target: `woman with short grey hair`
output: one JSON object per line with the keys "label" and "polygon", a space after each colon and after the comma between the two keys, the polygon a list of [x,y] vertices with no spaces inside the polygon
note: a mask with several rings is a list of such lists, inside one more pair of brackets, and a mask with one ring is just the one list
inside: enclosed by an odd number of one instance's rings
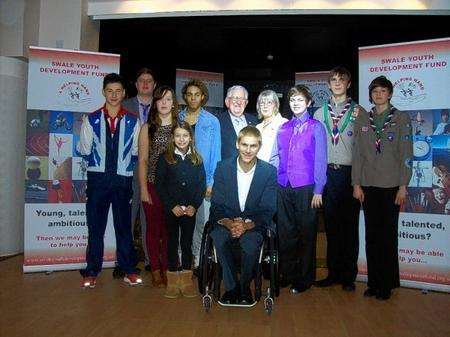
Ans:
{"label": "woman with short grey hair", "polygon": [[258,96],[256,105],[258,116],[262,121],[256,126],[261,133],[262,137],[262,146],[258,153],[258,158],[269,162],[271,158],[277,133],[279,127],[287,121],[287,119],[283,118],[279,112],[280,103],[277,94],[272,90],[264,90]]}

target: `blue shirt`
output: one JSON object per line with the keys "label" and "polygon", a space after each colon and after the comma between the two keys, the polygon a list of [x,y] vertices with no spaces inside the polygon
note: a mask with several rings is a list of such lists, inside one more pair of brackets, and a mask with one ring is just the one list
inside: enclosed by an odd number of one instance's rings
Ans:
{"label": "blue shirt", "polygon": [[[201,154],[206,175],[206,183],[207,187],[212,187],[214,180],[214,174],[217,164],[221,159],[221,137],[219,120],[209,112],[202,108],[198,117],[194,134],[196,149]],[[179,115],[179,120],[184,122],[187,112],[186,110],[181,111]]]}

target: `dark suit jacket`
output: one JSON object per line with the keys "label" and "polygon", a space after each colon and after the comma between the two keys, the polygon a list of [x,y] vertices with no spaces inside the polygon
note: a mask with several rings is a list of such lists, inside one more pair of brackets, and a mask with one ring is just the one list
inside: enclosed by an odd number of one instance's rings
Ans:
{"label": "dark suit jacket", "polygon": [[237,180],[237,157],[232,157],[218,163],[215,173],[209,220],[211,224],[216,225],[218,220],[225,218],[234,218],[239,217],[252,220],[256,225],[255,229],[261,231],[264,235],[266,228],[273,228],[273,217],[276,211],[277,205],[277,177],[276,168],[264,161],[257,159],[256,168],[246,201],[244,211],[241,213],[239,202]]}
{"label": "dark suit jacket", "polygon": [[[138,118],[139,119],[140,119],[139,102],[136,96],[127,99],[122,102],[122,106],[128,111],[135,114]],[[140,120],[141,124],[143,124],[147,122],[148,121],[144,121]]]}
{"label": "dark suit jacket", "polygon": [[137,97],[132,97],[127,99],[122,102],[122,106],[128,111],[133,113],[139,116],[139,103],[137,99]]}
{"label": "dark suit jacket", "polygon": [[[227,109],[221,113],[215,115],[219,120],[221,132],[221,156],[222,160],[232,157],[237,157],[238,153],[236,146],[237,135],[234,129],[230,115]],[[244,113],[246,120],[248,125],[256,126],[258,124],[258,120],[253,114]]]}

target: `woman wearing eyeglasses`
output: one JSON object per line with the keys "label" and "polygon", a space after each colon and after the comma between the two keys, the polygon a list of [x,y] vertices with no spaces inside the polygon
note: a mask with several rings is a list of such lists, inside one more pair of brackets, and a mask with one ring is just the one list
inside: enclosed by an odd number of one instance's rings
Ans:
{"label": "woman wearing eyeglasses", "polygon": [[262,144],[257,156],[260,159],[269,162],[273,155],[274,146],[278,130],[281,125],[288,121],[286,118],[282,117],[279,111],[279,100],[277,94],[271,90],[264,90],[258,96],[256,105],[258,116],[262,121],[258,124],[256,126],[261,133],[262,139]]}

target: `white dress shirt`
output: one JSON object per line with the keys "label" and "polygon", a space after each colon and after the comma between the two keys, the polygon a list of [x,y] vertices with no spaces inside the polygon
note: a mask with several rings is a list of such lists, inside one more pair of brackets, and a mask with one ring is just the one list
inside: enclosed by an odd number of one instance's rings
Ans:
{"label": "white dress shirt", "polygon": [[247,172],[243,172],[245,171],[240,167],[239,162],[239,156],[237,159],[237,175],[238,193],[239,203],[241,211],[242,212],[243,212],[245,208],[245,204],[247,199],[251,183],[255,172],[256,164],[252,167],[252,169]]}
{"label": "white dress shirt", "polygon": [[187,149],[186,153],[182,153],[176,146],[174,152],[174,153],[181,156],[182,160],[184,161],[187,155],[189,155],[191,153],[191,149],[189,147],[188,150]]}
{"label": "white dress shirt", "polygon": [[236,135],[238,135],[241,130],[245,127],[247,126],[247,121],[244,114],[238,117],[234,115],[229,112]]}

